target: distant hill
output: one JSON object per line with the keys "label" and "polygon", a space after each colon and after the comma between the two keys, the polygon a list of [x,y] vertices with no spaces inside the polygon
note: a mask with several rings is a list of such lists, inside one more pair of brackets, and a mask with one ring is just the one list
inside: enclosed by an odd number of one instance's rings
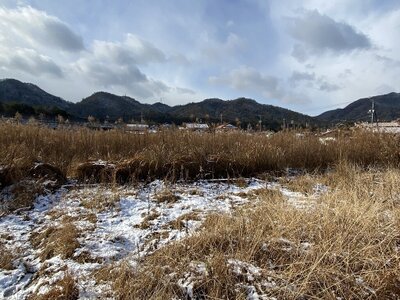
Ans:
{"label": "distant hill", "polygon": [[97,92],[72,106],[69,111],[73,115],[82,118],[86,118],[90,115],[98,119],[103,120],[105,119],[116,120],[123,117],[124,121],[134,120],[139,121],[142,117],[147,120],[150,120],[154,122],[166,122],[171,117],[165,113],[171,108],[169,106],[159,103],[151,105],[149,104],[143,104],[132,98],[125,96],[120,96],[105,92]]}
{"label": "distant hill", "polygon": [[225,122],[236,124],[240,123],[244,127],[248,124],[257,125],[261,117],[263,125],[271,129],[280,129],[285,118],[288,125],[292,122],[297,125],[320,125],[321,121],[306,115],[276,106],[261,104],[252,99],[242,98],[227,101],[219,99],[207,99],[197,103],[174,106],[169,106],[159,102],[152,104],[144,104],[132,98],[125,96],[120,96],[105,92],[98,92],[74,104],[52,95],[29,83],[25,83],[12,79],[0,80],[0,103],[12,103],[13,107],[3,107],[3,111],[12,111],[22,107],[26,113],[37,113],[37,108],[30,110],[28,106],[54,107],[67,112],[69,117],[82,120],[86,119],[90,115],[100,120],[108,119],[112,121],[122,117],[125,122],[133,120],[138,121],[142,118],[151,123],[172,123],[192,122],[201,120],[207,122],[219,122],[221,118]]}
{"label": "distant hill", "polygon": [[160,112],[166,113],[170,111],[171,109],[171,107],[165,104],[158,102],[155,103],[150,106],[156,110]]}
{"label": "distant hill", "polygon": [[260,104],[251,99],[241,98],[234,100],[225,101],[220,99],[207,99],[197,103],[191,103],[172,107],[161,103],[149,104],[143,104],[132,98],[124,96],[119,96],[104,92],[99,92],[90,96],[75,104],[70,110],[71,114],[84,118],[90,115],[94,116],[99,119],[103,119],[107,118],[114,120],[122,117],[125,121],[133,119],[138,121],[142,118],[155,122],[173,122],[179,124],[183,122],[205,121],[210,122],[219,122],[222,114],[223,121],[234,123],[240,122],[244,124],[250,123],[254,124],[258,123],[260,116],[264,125],[277,129],[282,125],[283,119],[286,119],[288,123],[292,120],[297,124],[315,124],[314,118],[275,106]]}
{"label": "distant hill", "polygon": [[215,99],[207,99],[197,103],[193,103],[172,107],[168,112],[179,119],[195,118],[199,118],[203,120],[209,120],[215,122],[219,122],[222,114],[223,121],[234,123],[238,121],[244,124],[250,123],[255,125],[261,119],[263,124],[271,128],[278,129],[282,124],[284,118],[288,124],[292,121],[298,124],[316,124],[317,122],[312,117],[279,107],[270,105],[261,104],[251,99],[245,98],[241,98],[226,101],[213,98]]}
{"label": "distant hill", "polygon": [[337,109],[325,112],[318,116],[316,118],[322,121],[326,121],[332,123],[344,122],[349,121],[353,122],[362,121],[367,121],[371,118],[368,112],[371,108],[371,102],[373,98],[375,105],[375,110],[377,115],[377,119],[381,121],[388,121],[400,118],[400,93],[388,93],[390,94],[376,96],[369,98],[363,98],[351,103],[343,109]]}
{"label": "distant hill", "polygon": [[2,79],[0,82],[0,102],[7,103],[14,103],[25,104],[33,107],[38,106],[45,107],[49,108],[54,107],[65,110],[69,109],[71,107],[72,103],[66,101],[59,97],[54,96],[44,91],[37,86],[33,84],[29,83],[24,83],[20,81],[13,79]]}

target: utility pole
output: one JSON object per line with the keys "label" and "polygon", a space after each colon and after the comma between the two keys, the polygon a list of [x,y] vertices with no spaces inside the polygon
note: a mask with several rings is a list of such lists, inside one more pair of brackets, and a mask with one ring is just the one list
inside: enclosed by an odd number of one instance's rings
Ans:
{"label": "utility pole", "polygon": [[260,133],[262,130],[262,122],[261,115],[259,115],[259,123]]}
{"label": "utility pole", "polygon": [[376,118],[376,114],[375,105],[374,99],[371,99],[371,110],[370,108],[369,112],[371,115],[371,126],[373,126],[374,121],[377,122]]}
{"label": "utility pole", "polygon": [[224,114],[220,113],[220,123],[222,126],[223,122],[222,123],[223,120],[223,115]]}
{"label": "utility pole", "polygon": [[371,124],[375,123],[374,122],[375,107],[374,99],[373,101],[372,99],[371,114]]}

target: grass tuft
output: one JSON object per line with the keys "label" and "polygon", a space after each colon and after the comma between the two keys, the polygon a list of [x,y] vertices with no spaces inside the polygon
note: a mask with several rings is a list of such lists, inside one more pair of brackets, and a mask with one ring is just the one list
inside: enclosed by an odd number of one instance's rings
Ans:
{"label": "grass tuft", "polygon": [[62,221],[60,225],[56,227],[49,227],[41,232],[39,233],[35,232],[31,234],[30,241],[33,247],[37,249],[41,249],[40,257],[42,261],[44,261],[58,255],[60,255],[62,259],[72,258],[76,249],[80,247],[78,240],[80,233],[76,226],[66,218]]}
{"label": "grass tuft", "polygon": [[171,190],[167,188],[159,192],[155,195],[155,198],[156,202],[161,203],[173,203],[177,202],[180,198],[180,196],[176,194]]}
{"label": "grass tuft", "polygon": [[15,269],[14,268],[13,263],[12,263],[14,259],[14,256],[11,251],[8,250],[5,246],[0,244],[0,269],[9,270]]}
{"label": "grass tuft", "polygon": [[54,283],[51,290],[44,294],[39,294],[29,297],[29,300],[51,300],[55,299],[60,300],[75,300],[79,299],[79,290],[76,282],[72,275],[68,273],[66,273],[63,278]]}

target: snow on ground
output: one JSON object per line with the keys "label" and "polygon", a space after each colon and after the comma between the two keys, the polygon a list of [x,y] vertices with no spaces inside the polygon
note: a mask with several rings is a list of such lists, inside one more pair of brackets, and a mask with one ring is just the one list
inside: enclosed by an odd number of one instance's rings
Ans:
{"label": "snow on ground", "polygon": [[[200,181],[192,183],[167,184],[158,180],[146,185],[115,187],[104,187],[97,185],[70,185],[64,186],[52,194],[38,197],[33,209],[15,214],[6,215],[0,218],[0,242],[17,257],[13,262],[14,270],[0,270],[0,297],[10,299],[24,299],[31,294],[44,294],[50,289],[52,284],[63,277],[67,271],[78,281],[80,299],[105,298],[104,292],[108,286],[97,285],[92,275],[93,271],[108,263],[124,260],[134,265],[138,259],[173,241],[179,240],[190,234],[199,227],[206,216],[212,213],[229,213],[234,209],[248,203],[247,193],[252,190],[265,188],[278,189],[288,198],[288,202],[298,208],[312,208],[315,204],[315,199],[306,199],[304,195],[292,192],[275,183],[269,183],[256,179],[248,179],[244,186],[223,181]],[[51,227],[61,226],[66,218],[76,226],[80,233],[78,238],[79,246],[74,252],[72,258],[64,259],[59,256],[41,259],[43,249],[32,247],[31,238]],[[244,268],[243,264],[231,260],[232,265],[238,270]],[[256,269],[245,266],[251,277],[257,273]],[[166,193],[167,198],[159,197]],[[184,278],[181,284],[185,285]]]}

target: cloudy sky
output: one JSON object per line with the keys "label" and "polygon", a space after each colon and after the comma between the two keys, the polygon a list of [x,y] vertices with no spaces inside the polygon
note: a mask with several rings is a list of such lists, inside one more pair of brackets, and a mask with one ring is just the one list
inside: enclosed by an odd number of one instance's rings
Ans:
{"label": "cloudy sky", "polygon": [[259,102],[281,106],[312,115],[344,105],[358,98],[400,90],[400,0],[394,0],[156,0],[114,0],[71,0],[65,1],[43,0],[24,0],[20,1],[0,0],[0,78],[13,78],[34,83],[49,92],[74,103],[99,90],[128,95],[147,103],[161,101],[170,105],[194,102],[213,97],[232,99],[243,96],[255,99]]}

